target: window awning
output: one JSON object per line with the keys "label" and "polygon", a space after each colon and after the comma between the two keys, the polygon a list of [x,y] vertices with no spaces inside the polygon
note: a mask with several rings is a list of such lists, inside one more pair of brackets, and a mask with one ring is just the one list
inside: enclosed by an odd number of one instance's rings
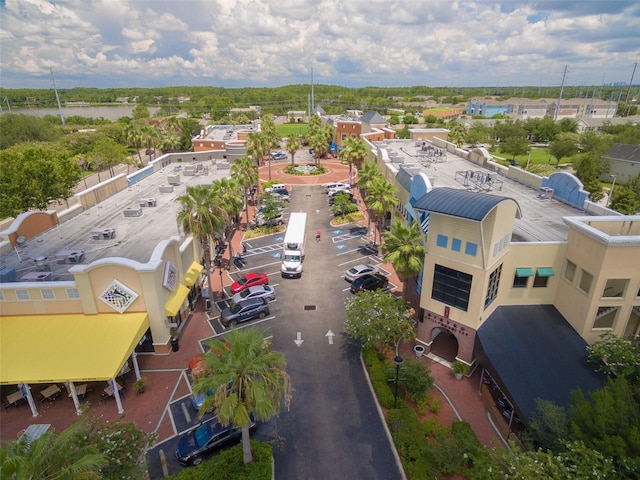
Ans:
{"label": "window awning", "polygon": [[122,314],[114,312],[95,315],[54,315],[8,316],[2,318],[0,341],[0,384],[35,383],[53,383],[99,381],[115,378],[149,327],[147,312]]}
{"label": "window awning", "polygon": [[184,279],[186,286],[189,287],[193,286],[196,282],[199,274],[201,273],[204,268],[200,263],[194,261],[190,266],[188,270],[185,272]]}
{"label": "window awning", "polygon": [[527,267],[524,267],[520,268],[516,268],[516,276],[521,277],[532,277],[534,274],[532,269]]}
{"label": "window awning", "polygon": [[554,273],[553,268],[549,267],[538,267],[536,271],[536,275],[539,277],[550,277],[554,276]]}
{"label": "window awning", "polygon": [[185,286],[181,284],[178,284],[174,292],[165,305],[165,312],[167,316],[175,316],[179,311],[184,301],[188,297],[189,289]]}

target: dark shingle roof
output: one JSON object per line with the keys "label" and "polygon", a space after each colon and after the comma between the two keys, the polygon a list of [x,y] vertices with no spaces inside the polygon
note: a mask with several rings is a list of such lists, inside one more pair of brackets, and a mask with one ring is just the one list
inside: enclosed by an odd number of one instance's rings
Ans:
{"label": "dark shingle roof", "polygon": [[377,112],[373,110],[370,110],[363,115],[360,119],[361,122],[371,124],[387,124],[387,121]]}
{"label": "dark shingle roof", "polygon": [[491,374],[496,382],[513,402],[516,409],[525,421],[536,411],[536,398],[542,398],[564,407],[569,405],[572,391],[580,388],[585,394],[604,387],[604,375],[595,371],[595,365],[588,363],[587,344],[553,305],[539,305],[523,306],[499,306],[478,329],[476,341],[476,354],[480,362]]}
{"label": "dark shingle roof", "polygon": [[640,145],[618,144],[614,144],[604,155],[605,158],[608,158],[618,160],[634,161],[635,162],[640,161]]}
{"label": "dark shingle roof", "polygon": [[400,168],[396,177],[396,179],[405,190],[409,192],[410,191],[411,183],[413,177],[409,172],[402,168]]}
{"label": "dark shingle roof", "polygon": [[443,214],[478,221],[482,221],[491,210],[499,203],[503,201],[513,201],[517,207],[517,218],[520,218],[520,207],[514,199],[507,197],[501,197],[493,195],[446,187],[436,188],[422,196],[413,206],[414,209],[430,212]]}

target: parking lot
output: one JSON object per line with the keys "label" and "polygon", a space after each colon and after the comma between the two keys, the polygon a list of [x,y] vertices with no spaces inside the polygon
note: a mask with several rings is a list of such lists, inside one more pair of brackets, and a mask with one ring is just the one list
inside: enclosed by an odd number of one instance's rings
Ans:
{"label": "parking lot", "polygon": [[[293,389],[292,409],[259,426],[254,438],[270,442],[274,449],[276,478],[349,478],[392,479],[401,478],[396,462],[359,360],[359,347],[344,334],[344,301],[351,296],[350,285],[344,278],[344,270],[361,263],[379,264],[381,273],[390,275],[381,265],[381,258],[367,247],[370,243],[366,226],[356,224],[334,227],[330,225],[331,216],[327,196],[320,185],[295,185],[291,190],[289,207],[284,211],[285,225],[291,211],[307,212],[304,269],[301,279],[283,279],[280,273],[280,258],[284,233],[252,239],[245,242],[244,267],[230,273],[236,279],[249,272],[266,272],[277,297],[269,304],[270,316],[240,324],[237,329],[260,324],[268,329],[275,349],[282,351],[286,356]],[[149,454],[151,478],[161,478],[163,465],[160,450],[164,452],[167,472],[174,473],[180,470],[174,455],[179,436],[201,422],[187,395],[172,402],[169,411],[177,435],[156,446]],[[214,312],[209,319],[214,336],[223,336],[227,330]],[[313,233],[320,230],[322,240],[317,242]],[[228,301],[218,301],[218,309],[224,308]],[[389,290],[397,287],[390,282]],[[225,295],[230,298],[228,286]]]}

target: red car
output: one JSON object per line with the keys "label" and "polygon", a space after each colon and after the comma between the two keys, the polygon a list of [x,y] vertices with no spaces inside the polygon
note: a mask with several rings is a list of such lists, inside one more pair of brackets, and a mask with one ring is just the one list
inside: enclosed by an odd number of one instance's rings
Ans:
{"label": "red car", "polygon": [[267,274],[263,272],[258,273],[249,273],[231,285],[231,293],[235,294],[250,287],[260,285],[268,285],[269,282]]}

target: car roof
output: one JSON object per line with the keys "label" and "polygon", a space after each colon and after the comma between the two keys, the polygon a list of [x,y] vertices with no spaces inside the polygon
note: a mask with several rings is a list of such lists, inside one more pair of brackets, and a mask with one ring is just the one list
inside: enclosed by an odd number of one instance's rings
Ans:
{"label": "car roof", "polygon": [[261,297],[255,297],[251,298],[248,298],[244,299],[237,303],[241,306],[241,307],[249,305],[249,306],[255,304],[264,304],[265,300]]}
{"label": "car roof", "polygon": [[267,285],[255,285],[257,286],[252,286],[245,290],[252,293],[254,292],[268,290]]}

